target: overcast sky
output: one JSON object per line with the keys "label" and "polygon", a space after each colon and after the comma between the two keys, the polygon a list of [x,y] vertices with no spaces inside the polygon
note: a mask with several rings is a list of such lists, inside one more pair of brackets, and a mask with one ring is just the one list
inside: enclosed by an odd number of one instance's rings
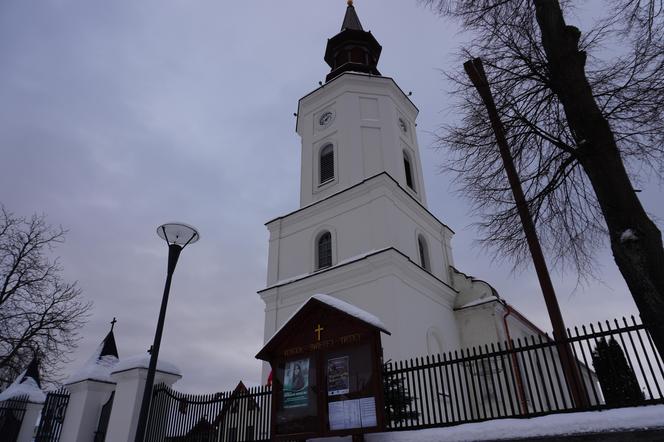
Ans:
{"label": "overcast sky", "polygon": [[[300,141],[294,130],[298,99],[317,87],[329,70],[323,60],[326,39],[338,33],[346,7],[344,0],[254,0],[250,1],[190,0],[3,0],[0,5],[0,201],[19,216],[45,212],[50,222],[70,229],[66,243],[59,248],[65,279],[78,281],[85,297],[96,304],[70,368],[80,367],[108,330],[110,319],[117,316],[116,336],[120,357],[144,352],[152,342],[165,276],[167,248],[154,231],[163,222],[179,220],[198,226],[202,240],[184,250],[175,274],[160,356],[178,365],[185,375],[177,387],[183,391],[206,392],[230,389],[240,380],[252,385],[260,382],[260,363],[253,358],[262,345],[264,306],[256,292],[265,286],[268,234],[263,222],[298,208]],[[366,30],[370,28],[383,47],[379,70],[397,81],[420,109],[418,131],[430,210],[457,232],[452,244],[458,269],[490,282],[509,301],[541,327],[550,329],[534,272],[510,274],[510,263],[497,263],[473,243],[477,238],[468,204],[456,193],[449,177],[437,171],[446,153],[434,150],[432,131],[451,118],[449,87],[440,70],[455,67],[454,53],[462,38],[453,24],[435,16],[413,0],[356,0],[356,8]],[[570,326],[637,312],[607,249],[599,257],[602,281],[575,290],[574,275],[554,277],[565,320]],[[657,219],[664,217],[659,185],[643,184],[642,202]]]}

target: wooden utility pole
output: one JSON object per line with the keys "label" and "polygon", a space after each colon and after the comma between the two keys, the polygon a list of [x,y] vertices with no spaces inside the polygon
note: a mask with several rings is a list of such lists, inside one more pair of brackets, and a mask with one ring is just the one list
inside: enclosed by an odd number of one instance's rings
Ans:
{"label": "wooden utility pole", "polygon": [[480,96],[487,110],[500,152],[505,170],[509,181],[534,265],[544,298],[553,329],[553,336],[556,343],[563,370],[575,405],[580,408],[589,406],[584,385],[573,354],[567,339],[566,329],[537,234],[534,223],[530,214],[521,185],[505,135],[503,126],[498,114],[482,62],[480,58],[475,58],[464,63],[464,69]]}

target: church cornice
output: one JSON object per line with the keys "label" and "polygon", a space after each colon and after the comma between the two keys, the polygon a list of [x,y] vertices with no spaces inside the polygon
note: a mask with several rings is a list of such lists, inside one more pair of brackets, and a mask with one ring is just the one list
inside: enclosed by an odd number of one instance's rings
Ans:
{"label": "church cornice", "polygon": [[[341,83],[352,82],[362,85],[375,85],[375,81],[384,81],[392,84],[398,93],[394,94],[403,106],[412,108],[410,110],[418,115],[419,111],[416,105],[412,102],[408,96],[400,87],[392,77],[382,76],[356,72],[344,72],[328,82],[310,92],[298,100],[298,109],[296,121],[296,132],[299,127],[300,121],[300,115],[304,115],[303,108],[307,106],[311,100],[318,100],[318,95],[328,91],[326,89],[334,88],[339,90],[338,94],[330,99],[350,91],[342,89]],[[356,92],[363,92],[361,89]]]}
{"label": "church cornice", "polygon": [[[394,254],[410,264],[405,270],[409,272],[414,272],[418,277],[425,276],[422,281],[428,281],[430,290],[439,290],[442,286],[454,296],[458,295],[458,291],[453,287],[435,276],[410,259],[407,255],[394,247],[389,247],[384,249],[371,252],[353,259],[346,260],[334,266],[312,273],[298,276],[280,281],[257,292],[257,293],[266,298],[269,292],[289,286],[297,285],[311,281],[313,287],[321,287],[320,278],[331,275],[343,269],[348,269],[360,262],[375,259],[375,257],[384,257],[389,259],[389,254]],[[342,279],[347,280],[347,278]]]}
{"label": "church cornice", "polygon": [[363,187],[373,183],[377,183],[381,178],[386,180],[396,187],[401,191],[393,193],[404,201],[413,204],[426,214],[429,219],[440,227],[444,228],[451,234],[455,233],[451,228],[441,221],[432,213],[395,179],[389,173],[384,171],[365,179],[358,183],[334,194],[293,211],[285,215],[273,219],[265,223],[268,228],[277,221],[284,221],[290,218],[290,222],[294,216],[299,215],[298,218],[311,216],[315,212],[319,210],[325,210],[328,206],[346,195],[357,191]]}

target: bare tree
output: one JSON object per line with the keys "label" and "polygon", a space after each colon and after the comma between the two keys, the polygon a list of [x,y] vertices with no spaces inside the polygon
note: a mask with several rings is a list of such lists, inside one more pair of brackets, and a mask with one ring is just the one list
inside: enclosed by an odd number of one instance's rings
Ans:
{"label": "bare tree", "polygon": [[[612,0],[606,16],[590,25],[583,36],[577,27],[567,25],[563,16],[570,11],[571,3],[564,0],[421,0],[443,15],[458,19],[473,37],[461,57],[482,56],[532,214],[544,246],[553,261],[564,269],[570,266],[582,276],[592,273],[593,251],[608,236],[614,257],[645,322],[650,323],[658,349],[664,354],[664,329],[660,326],[664,311],[664,253],[660,231],[642,207],[631,182],[650,170],[661,177],[664,158],[664,0]],[[449,75],[457,86],[463,120],[444,128],[439,141],[452,152],[448,168],[456,173],[462,189],[474,202],[476,211],[482,216],[483,239],[499,255],[522,263],[528,252],[485,108],[461,70]]]}
{"label": "bare tree", "polygon": [[17,217],[0,204],[0,384],[11,382],[27,365],[35,353],[41,357],[42,373],[47,382],[56,379],[62,363],[67,361],[67,356],[74,348],[78,340],[78,331],[83,325],[91,304],[82,300],[80,290],[75,283],[64,282],[61,277],[62,269],[57,259],[52,260],[48,256],[55,246],[63,242],[66,231],[61,228],[55,228],[47,224],[44,216],[35,215],[30,218]]}

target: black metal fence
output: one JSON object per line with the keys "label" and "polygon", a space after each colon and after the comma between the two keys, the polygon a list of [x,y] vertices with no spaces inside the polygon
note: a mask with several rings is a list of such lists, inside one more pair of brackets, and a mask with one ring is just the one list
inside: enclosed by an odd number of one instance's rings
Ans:
{"label": "black metal fence", "polygon": [[229,442],[262,441],[270,441],[271,387],[243,388],[228,392],[199,395],[190,395],[177,392],[166,386],[155,386],[145,442]]}
{"label": "black metal fence", "polygon": [[39,424],[35,438],[35,442],[59,442],[61,431],[70,397],[70,393],[62,387],[60,390],[54,391],[48,393],[43,407],[41,413]]}
{"label": "black metal fence", "polygon": [[17,440],[25,414],[28,401],[28,395],[24,396],[17,396],[8,400],[0,402],[0,440],[3,442],[14,442]]}
{"label": "black metal fence", "polygon": [[384,371],[386,409],[388,428],[394,430],[436,427],[507,417],[527,417],[551,413],[663,403],[664,375],[662,359],[655,348],[645,326],[631,317],[631,324],[624,317],[621,324],[617,321],[569,330],[566,341],[571,347],[583,385],[583,393],[587,403],[582,405],[573,403],[570,388],[564,374],[555,342],[546,336],[534,336],[442,354],[385,364]]}
{"label": "black metal fence", "polygon": [[[529,417],[553,413],[664,403],[664,365],[645,326],[633,318],[568,329],[566,343],[571,347],[576,367],[581,376],[585,404],[574,403],[558,354],[557,343],[547,336],[531,336],[505,342],[385,364],[383,372],[387,430],[405,430],[445,426],[508,417]],[[182,394],[162,385],[154,389],[146,442],[237,442],[270,440],[271,387],[239,388],[232,392],[198,395]]]}

